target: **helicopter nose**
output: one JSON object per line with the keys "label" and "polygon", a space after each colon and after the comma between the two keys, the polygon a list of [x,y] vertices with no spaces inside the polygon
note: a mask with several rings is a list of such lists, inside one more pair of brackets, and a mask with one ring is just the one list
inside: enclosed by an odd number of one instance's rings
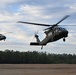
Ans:
{"label": "helicopter nose", "polygon": [[5,35],[4,38],[4,42],[6,38],[6,37]]}
{"label": "helicopter nose", "polygon": [[68,31],[66,29],[64,32],[64,37],[67,37],[68,35]]}
{"label": "helicopter nose", "polygon": [[2,39],[3,40],[5,41],[6,37],[7,36],[3,36]]}
{"label": "helicopter nose", "polygon": [[66,29],[65,33],[68,34],[68,31]]}

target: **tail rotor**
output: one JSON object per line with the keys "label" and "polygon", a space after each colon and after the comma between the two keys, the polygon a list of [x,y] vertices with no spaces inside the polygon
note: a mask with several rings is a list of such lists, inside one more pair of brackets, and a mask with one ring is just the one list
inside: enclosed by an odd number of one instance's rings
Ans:
{"label": "tail rotor", "polygon": [[34,37],[37,38],[38,36],[38,32],[37,30],[34,34]]}

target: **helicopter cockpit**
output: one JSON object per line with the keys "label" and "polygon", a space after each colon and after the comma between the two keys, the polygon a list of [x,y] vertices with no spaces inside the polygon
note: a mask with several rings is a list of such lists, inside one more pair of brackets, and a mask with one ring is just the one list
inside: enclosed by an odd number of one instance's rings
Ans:
{"label": "helicopter cockpit", "polygon": [[59,27],[54,30],[55,34],[57,32],[66,32],[67,30],[65,28]]}

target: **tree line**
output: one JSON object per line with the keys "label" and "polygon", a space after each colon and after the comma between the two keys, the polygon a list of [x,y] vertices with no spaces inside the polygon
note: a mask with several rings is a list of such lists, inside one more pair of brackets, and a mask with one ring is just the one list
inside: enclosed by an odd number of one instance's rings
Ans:
{"label": "tree line", "polygon": [[43,52],[41,52],[36,51],[30,52],[31,51],[23,52],[17,51],[9,50],[8,49],[4,51],[0,51],[0,64],[76,64],[76,56],[75,54],[71,55],[73,54],[54,54]]}

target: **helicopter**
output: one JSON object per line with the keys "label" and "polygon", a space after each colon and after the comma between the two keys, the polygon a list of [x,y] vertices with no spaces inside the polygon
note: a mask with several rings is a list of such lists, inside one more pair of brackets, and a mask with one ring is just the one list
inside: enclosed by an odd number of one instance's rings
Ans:
{"label": "helicopter", "polygon": [[55,24],[51,25],[45,24],[36,23],[28,22],[19,21],[16,23],[22,23],[34,25],[42,26],[46,26],[47,27],[48,25],[48,28],[44,29],[44,33],[46,34],[45,38],[41,41],[40,40],[38,34],[35,34],[35,37],[37,42],[31,42],[30,45],[38,46],[42,46],[41,47],[42,50],[44,45],[45,47],[48,43],[56,41],[63,38],[63,42],[65,42],[67,40],[64,38],[68,37],[68,33],[69,33],[67,29],[59,26],[58,24],[62,22],[64,20],[70,16],[71,15],[67,15],[65,16],[59,21]]}
{"label": "helicopter", "polygon": [[[0,41],[4,40],[5,41],[6,40],[6,36],[2,34],[0,34]],[[5,34],[11,33],[13,32],[9,32]]]}
{"label": "helicopter", "polygon": [[0,34],[0,41],[4,40],[5,41],[6,40],[6,36],[2,34]]}

